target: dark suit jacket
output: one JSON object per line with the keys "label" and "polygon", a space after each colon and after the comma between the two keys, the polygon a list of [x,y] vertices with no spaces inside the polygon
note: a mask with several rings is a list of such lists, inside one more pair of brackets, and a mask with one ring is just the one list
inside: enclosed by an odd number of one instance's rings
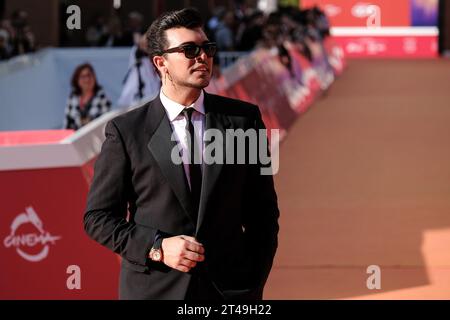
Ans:
{"label": "dark suit jacket", "polygon": [[[260,175],[261,163],[251,164],[204,164],[202,190],[197,224],[193,219],[188,186],[182,164],[176,166],[171,160],[171,152],[176,143],[170,140],[172,130],[168,117],[158,96],[155,100],[110,121],[105,128],[106,139],[95,165],[95,173],[89,193],[84,221],[86,233],[94,240],[121,255],[120,299],[184,299],[189,284],[193,277],[199,277],[212,282],[225,299],[262,299],[262,291],[270,271],[277,246],[278,222],[279,213],[272,175]],[[205,261],[200,263],[188,273],[183,273],[148,259],[148,253],[153,243],[157,229],[169,235],[187,235],[196,237],[205,247]],[[215,128],[221,131],[224,137],[227,129],[259,129],[264,127],[258,107],[248,103],[206,93],[204,101],[206,118],[205,129]]]}

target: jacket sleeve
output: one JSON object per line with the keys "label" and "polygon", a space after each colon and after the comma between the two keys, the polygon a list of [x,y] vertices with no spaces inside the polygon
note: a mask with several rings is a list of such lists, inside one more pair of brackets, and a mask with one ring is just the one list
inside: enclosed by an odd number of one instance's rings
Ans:
{"label": "jacket sleeve", "polygon": [[88,195],[87,206],[84,217],[84,227],[86,232],[92,239],[120,255],[132,264],[145,266],[149,250],[153,244],[157,230],[127,221],[127,214],[128,200],[131,188],[131,167],[124,143],[117,127],[111,120],[106,126],[105,133],[106,139],[103,144],[100,154],[96,162],[93,181]]}
{"label": "jacket sleeve", "polygon": [[[270,166],[271,162],[267,165],[264,165],[259,154],[266,152],[265,156],[270,158],[270,152],[269,145],[265,130],[265,126],[262,120],[259,108],[256,108],[255,128],[258,136],[258,160],[256,165],[251,165],[250,178],[246,187],[246,195],[244,223],[247,252],[251,258],[252,271],[257,288],[262,291],[270,272],[278,245],[278,236],[279,226],[278,222],[279,214],[279,210],[277,202],[277,197],[274,186],[273,175],[261,174],[261,169]],[[265,144],[261,143],[261,139],[265,139]],[[259,130],[264,130],[260,134]]]}

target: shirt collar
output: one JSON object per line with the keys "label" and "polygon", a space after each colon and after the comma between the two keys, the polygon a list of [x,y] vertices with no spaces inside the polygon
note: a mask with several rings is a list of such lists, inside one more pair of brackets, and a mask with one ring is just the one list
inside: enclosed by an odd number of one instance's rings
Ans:
{"label": "shirt collar", "polygon": [[203,115],[205,114],[204,103],[204,94],[202,89],[200,95],[196,101],[190,105],[186,106],[180,104],[172,100],[166,96],[163,91],[161,87],[160,94],[160,99],[165,109],[169,119],[171,122],[176,119],[178,115],[182,112],[184,108],[189,108],[193,107],[195,110]]}

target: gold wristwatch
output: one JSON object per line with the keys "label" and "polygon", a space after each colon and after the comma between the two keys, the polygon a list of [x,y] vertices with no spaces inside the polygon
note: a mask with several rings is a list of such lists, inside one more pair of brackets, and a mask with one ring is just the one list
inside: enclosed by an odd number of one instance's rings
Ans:
{"label": "gold wristwatch", "polygon": [[157,262],[161,262],[163,259],[162,242],[163,238],[158,238],[154,243],[149,253],[149,256],[151,260]]}

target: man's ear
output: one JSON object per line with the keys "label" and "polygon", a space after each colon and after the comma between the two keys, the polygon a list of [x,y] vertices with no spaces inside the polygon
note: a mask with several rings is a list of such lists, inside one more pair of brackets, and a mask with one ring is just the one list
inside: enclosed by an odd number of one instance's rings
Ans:
{"label": "man's ear", "polygon": [[157,67],[160,72],[160,74],[165,74],[165,70],[167,70],[166,64],[166,60],[161,56],[154,56],[153,58],[153,62],[156,67]]}

